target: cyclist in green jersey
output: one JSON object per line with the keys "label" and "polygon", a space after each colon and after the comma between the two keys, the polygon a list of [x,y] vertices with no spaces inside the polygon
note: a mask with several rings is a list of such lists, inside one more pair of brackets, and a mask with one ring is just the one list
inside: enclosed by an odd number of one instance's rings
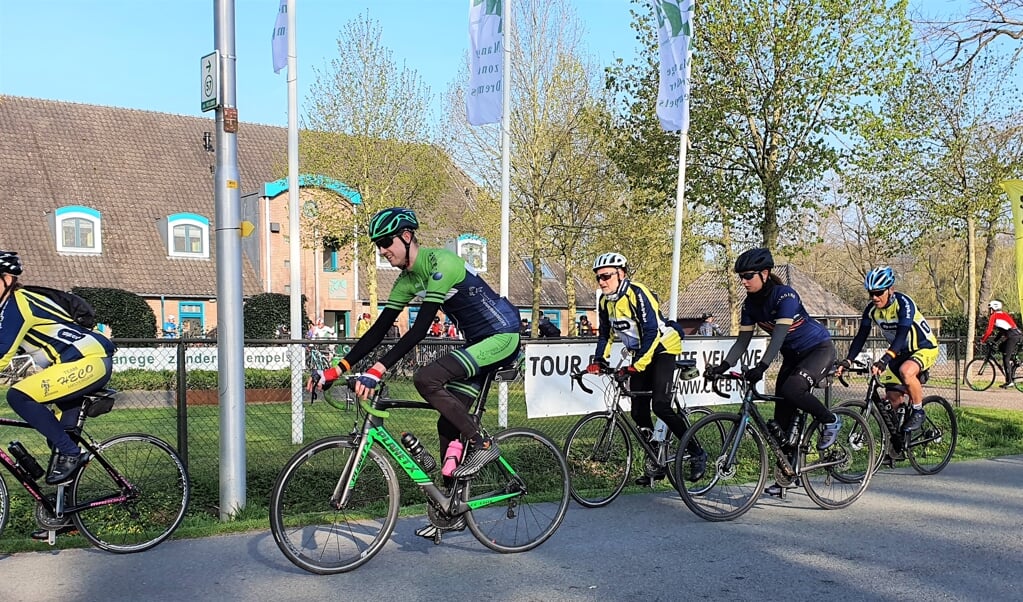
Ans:
{"label": "cyclist in green jersey", "polygon": [[497,294],[464,259],[446,249],[421,247],[416,237],[419,221],[411,209],[391,208],[379,212],[369,222],[369,237],[389,264],[402,270],[380,315],[337,366],[314,376],[319,387],[337,378],[375,349],[404,308],[415,298],[423,299],[417,318],[406,333],[367,370],[359,378],[354,391],[362,398],[369,397],[384,373],[427,336],[438,310],[442,310],[464,337],[465,344],[419,369],[413,382],[421,396],[441,413],[438,428],[441,454],[461,435],[467,443],[464,459],[454,472],[453,477],[471,476],[500,455],[496,442],[484,436],[467,411],[487,372],[511,364],[520,354],[519,315],[517,309],[505,298]]}

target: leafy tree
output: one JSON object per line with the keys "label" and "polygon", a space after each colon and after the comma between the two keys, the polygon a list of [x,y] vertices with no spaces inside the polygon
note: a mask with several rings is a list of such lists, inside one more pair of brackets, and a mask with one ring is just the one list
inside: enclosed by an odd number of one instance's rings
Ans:
{"label": "leafy tree", "polygon": [[[361,205],[354,207],[348,203],[322,202],[308,215],[305,238],[320,246],[325,238],[336,243],[348,244],[358,232],[365,232],[368,221],[377,211],[390,206],[404,206],[419,210],[431,206],[450,181],[453,168],[430,143],[429,113],[430,91],[415,71],[394,62],[391,51],[382,44],[382,29],[367,15],[345,24],[337,38],[338,54],[325,69],[316,70],[316,80],[310,91],[306,125],[300,145],[304,170],[333,177],[354,189],[361,195]],[[358,245],[361,264],[370,268],[369,298],[371,311],[376,313],[377,299],[375,250],[371,244]]]}

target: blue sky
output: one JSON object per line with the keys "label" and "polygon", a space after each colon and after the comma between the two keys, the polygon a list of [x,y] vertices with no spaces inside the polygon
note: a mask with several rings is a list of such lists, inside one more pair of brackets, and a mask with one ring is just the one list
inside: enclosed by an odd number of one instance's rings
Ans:
{"label": "blue sky", "polygon": [[[0,94],[23,96],[200,116],[200,57],[213,51],[213,0],[0,0]],[[347,22],[367,11],[382,27],[385,45],[392,50],[395,59],[418,71],[438,99],[460,70],[468,44],[468,0],[297,0],[300,115],[303,95],[314,82],[313,68],[323,69],[336,54],[339,31]],[[279,0],[235,0],[238,108],[241,121],[287,126],[287,93],[286,70],[273,74],[270,40]],[[629,17],[630,0],[584,0],[576,3],[582,24],[587,29],[588,51],[604,66],[619,56],[631,62],[637,49]],[[963,12],[970,3],[966,0],[911,0],[911,6],[948,15]]]}
{"label": "blue sky", "polygon": [[[200,116],[200,58],[214,50],[213,0],[0,0],[0,93],[5,94],[148,110],[185,115]],[[383,27],[383,43],[392,50],[395,60],[417,70],[438,98],[456,76],[468,46],[468,0],[296,0],[298,25],[299,100],[314,81],[313,68],[323,69],[336,54],[339,31],[348,22],[366,11]],[[235,0],[238,108],[240,121],[287,126],[287,69],[273,74],[270,40],[279,0]],[[587,0],[582,21],[590,39],[589,50],[604,66],[618,56],[632,60],[635,44],[629,16],[629,0]]]}

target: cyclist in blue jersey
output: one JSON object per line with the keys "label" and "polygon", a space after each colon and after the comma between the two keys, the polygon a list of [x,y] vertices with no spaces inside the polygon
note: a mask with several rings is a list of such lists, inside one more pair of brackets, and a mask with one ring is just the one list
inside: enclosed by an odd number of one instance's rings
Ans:
{"label": "cyclist in blue jersey", "polygon": [[[737,258],[734,268],[747,292],[741,313],[738,337],[722,362],[707,369],[713,374],[722,374],[737,362],[746,351],[757,326],[770,334],[768,346],[761,360],[744,373],[750,383],[758,382],[779,352],[783,360],[775,384],[775,393],[787,402],[776,404],[771,431],[789,432],[796,407],[813,416],[823,427],[817,446],[819,450],[827,449],[835,443],[841,427],[841,418],[830,411],[811,391],[835,363],[836,351],[828,331],[806,312],[796,291],[783,283],[777,275],[771,273],[774,263],[771,252],[765,248],[755,248],[743,253]],[[776,484],[766,490],[769,495],[780,495],[782,487]]]}
{"label": "cyclist in blue jersey", "polygon": [[[518,311],[507,299],[497,294],[464,259],[446,249],[421,247],[416,237],[419,221],[411,209],[389,208],[374,215],[369,224],[369,237],[390,265],[401,269],[385,307],[373,324],[336,367],[314,376],[320,386],[337,378],[375,349],[404,308],[415,298],[422,298],[422,304],[416,319],[407,332],[358,379],[356,394],[365,399],[370,395],[385,372],[427,336],[438,310],[442,310],[462,334],[465,344],[418,370],[413,384],[422,397],[442,414],[438,424],[441,454],[461,435],[468,442],[463,461],[453,473],[454,478],[470,476],[501,455],[496,442],[484,436],[467,410],[489,371],[511,364],[520,354],[520,319]],[[416,533],[432,539],[436,528],[429,525]]]}
{"label": "cyclist in blue jersey", "polygon": [[[111,376],[114,344],[101,334],[77,324],[65,310],[45,296],[23,289],[17,279],[23,272],[22,262],[15,251],[0,251],[0,278],[2,282],[0,293],[0,366],[6,367],[21,348],[42,370],[26,377],[11,386],[7,393],[7,401],[13,410],[48,440],[54,450],[45,482],[51,485],[68,482],[88,457],[64,430],[76,426],[84,396],[102,389]],[[58,414],[51,410],[49,405],[57,406]]]}

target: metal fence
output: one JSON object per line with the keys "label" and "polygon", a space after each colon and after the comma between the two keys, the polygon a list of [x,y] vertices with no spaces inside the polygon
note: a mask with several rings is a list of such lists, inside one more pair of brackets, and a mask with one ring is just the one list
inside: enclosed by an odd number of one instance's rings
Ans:
{"label": "metal fence", "polygon": [[[218,513],[219,481],[220,411],[216,373],[216,344],[206,340],[119,340],[112,385],[119,390],[117,406],[111,418],[101,417],[90,423],[90,431],[143,431],[162,437],[177,447],[188,465],[194,487],[193,512]],[[287,340],[247,341],[245,346],[247,387],[245,419],[248,503],[265,504],[279,469],[301,445],[329,435],[347,434],[357,427],[355,409],[337,409],[303,391],[300,398],[293,398],[293,390],[304,388],[310,350],[346,352],[353,341],[304,341],[299,346]],[[427,339],[388,372],[392,395],[418,399],[410,379],[416,370],[461,342],[442,339]],[[521,378],[507,386],[507,426],[527,425],[551,436],[558,443],[564,442],[576,416],[527,420],[524,387]],[[962,343],[957,339],[942,340],[942,352],[926,390],[942,395],[958,405],[962,366]],[[397,410],[386,422],[392,432],[412,431],[436,454],[436,412],[419,410]],[[832,403],[864,397],[866,377],[853,375],[850,388],[833,387]],[[497,430],[499,388],[491,390],[485,425]],[[844,357],[851,338],[835,338],[840,358]],[[867,349],[881,350],[888,346],[881,340],[868,340]],[[543,344],[579,343],[579,338],[559,340],[544,339]],[[377,352],[354,370],[368,367],[379,356]],[[766,380],[772,387],[774,372],[769,371]],[[292,371],[291,365],[304,368]]]}

